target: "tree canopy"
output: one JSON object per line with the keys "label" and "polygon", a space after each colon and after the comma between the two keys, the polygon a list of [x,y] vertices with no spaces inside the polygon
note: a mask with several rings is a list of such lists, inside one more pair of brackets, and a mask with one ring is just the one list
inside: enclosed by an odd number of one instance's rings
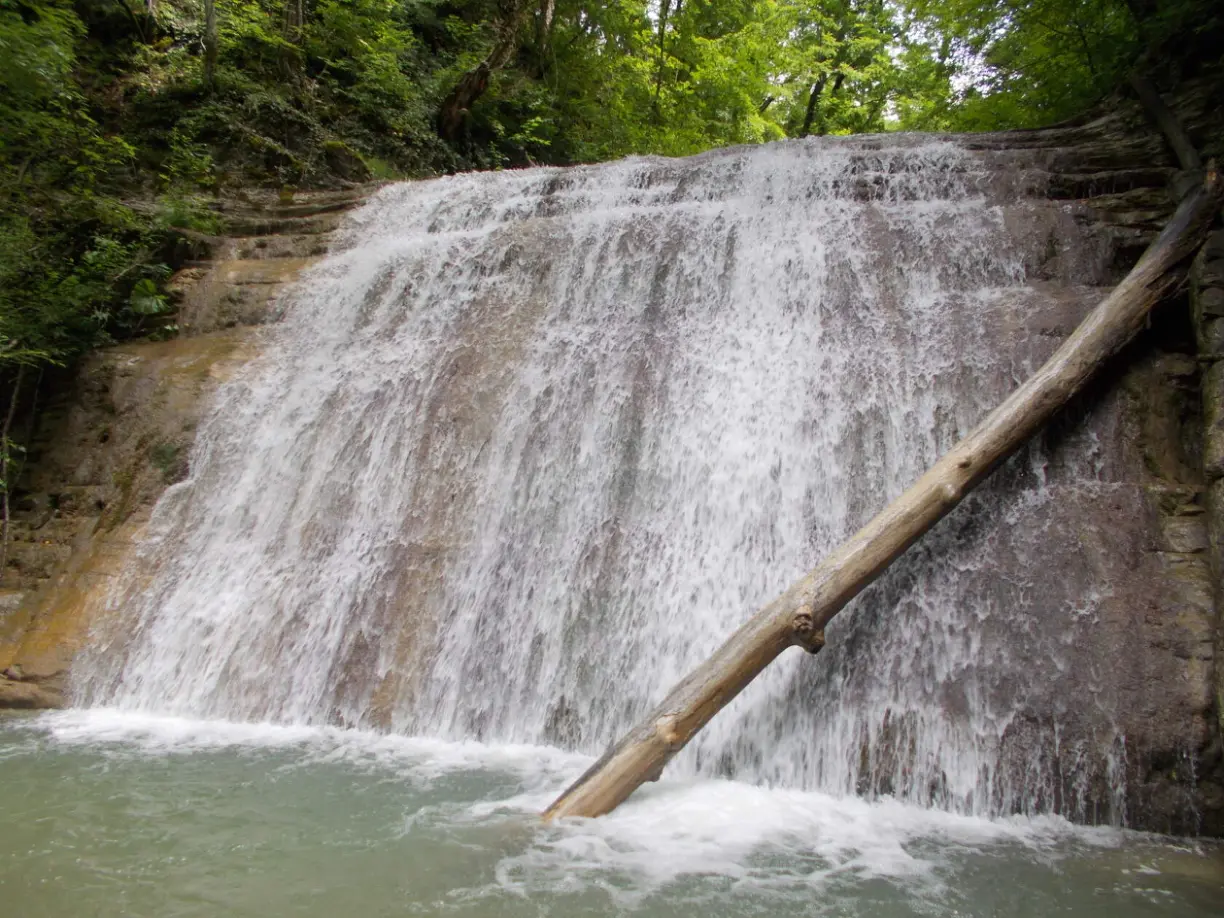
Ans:
{"label": "tree canopy", "polygon": [[1186,70],[1208,64],[1221,35],[1221,14],[1206,0],[337,0],[0,0],[0,383],[21,367],[67,362],[85,350],[125,336],[174,331],[155,317],[169,309],[162,285],[179,257],[183,230],[211,228],[207,198],[242,185],[305,186],[478,168],[598,161],[630,154],[686,155],[719,146],[816,135],[899,130],[978,130],[1050,123],[1082,111],[1112,91],[1138,62],[1165,59]]}

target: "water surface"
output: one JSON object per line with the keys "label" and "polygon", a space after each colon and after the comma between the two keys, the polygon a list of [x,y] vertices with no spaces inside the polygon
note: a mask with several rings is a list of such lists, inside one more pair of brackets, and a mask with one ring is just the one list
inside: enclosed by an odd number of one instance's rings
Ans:
{"label": "water surface", "polygon": [[590,760],[548,747],[457,743],[320,728],[279,727],[152,717],[99,710],[0,719],[0,898],[6,917],[155,916],[320,916],[346,918],[402,915],[891,916],[1217,916],[1224,891],[1224,863],[1219,846],[1104,828],[1076,827],[1057,817],[983,819],[925,810],[886,799],[878,802],[708,779],[665,781],[644,790],[612,816],[544,827],[535,815]]}

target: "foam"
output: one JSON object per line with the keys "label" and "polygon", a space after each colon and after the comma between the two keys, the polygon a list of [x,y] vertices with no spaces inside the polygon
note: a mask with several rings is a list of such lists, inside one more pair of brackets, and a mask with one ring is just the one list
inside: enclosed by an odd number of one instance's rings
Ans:
{"label": "foam", "polygon": [[877,801],[716,780],[661,782],[599,820],[568,820],[539,839],[531,849],[500,864],[499,877],[502,886],[530,894],[585,875],[591,882],[610,873],[632,876],[636,883],[616,896],[625,906],[682,878],[714,875],[731,879],[733,887],[810,890],[880,879],[899,881],[936,893],[942,888],[941,871],[950,857],[1000,846],[1018,849],[1024,857],[1055,858],[1070,847],[1117,847],[1134,834],[1115,829],[1076,826],[1057,816],[987,819],[924,809],[888,798]]}
{"label": "foam", "polygon": [[27,723],[44,734],[51,743],[63,746],[82,746],[119,755],[187,755],[201,752],[278,750],[298,753],[295,763],[304,766],[339,762],[351,767],[390,770],[417,781],[427,781],[452,773],[492,770],[509,773],[531,784],[547,781],[550,787],[565,775],[587,766],[590,758],[549,747],[509,744],[488,745],[472,741],[457,742],[329,727],[232,722],[157,715],[103,708],[51,712]]}
{"label": "foam", "polygon": [[[547,827],[535,820],[554,795],[591,763],[588,757],[542,746],[457,742],[333,728],[195,720],[104,709],[60,711],[22,722],[51,749],[80,749],[121,757],[277,753],[268,767],[306,768],[339,765],[357,772],[372,771],[425,788],[448,776],[485,773],[512,778],[517,787],[480,800],[448,800],[405,813],[403,832],[449,835],[458,829],[518,823],[525,831],[521,848],[499,858],[495,884],[476,895],[533,895],[601,889],[622,907],[635,907],[657,892],[692,882],[750,894],[791,895],[856,888],[875,879],[906,886],[918,895],[940,896],[952,861],[975,853],[1005,849],[1012,857],[1046,862],[1089,849],[1119,848],[1143,836],[1130,831],[1076,826],[1056,816],[985,819],[920,808],[889,798],[874,801],[722,780],[664,780],[642,790],[615,812],[597,820],[569,819]],[[1140,859],[1134,873],[1147,879],[1155,868]]]}

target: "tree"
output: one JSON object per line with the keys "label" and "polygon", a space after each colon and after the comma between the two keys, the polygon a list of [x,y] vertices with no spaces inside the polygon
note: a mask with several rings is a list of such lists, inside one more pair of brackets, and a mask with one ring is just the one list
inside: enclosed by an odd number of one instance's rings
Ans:
{"label": "tree", "polygon": [[490,51],[476,67],[464,73],[442,102],[438,113],[438,129],[443,139],[453,142],[459,139],[466,117],[472,106],[488,88],[491,75],[509,64],[517,49],[518,34],[523,24],[528,7],[527,0],[500,0],[498,17],[493,24],[494,39]]}
{"label": "tree", "polygon": [[216,0],[204,0],[204,20],[203,43],[204,55],[203,64],[204,84],[210,89],[215,88],[219,38],[216,7]]}
{"label": "tree", "polygon": [[[1123,85],[1129,70],[1139,66],[1186,74],[1205,63],[1218,63],[1222,16],[1219,6],[1194,0],[937,0],[910,0],[908,10],[915,28],[936,40],[931,48],[942,64],[949,65],[962,89],[951,94],[944,121],[949,128],[978,130],[1050,124],[1077,114]],[[915,126],[926,126],[920,117]]]}

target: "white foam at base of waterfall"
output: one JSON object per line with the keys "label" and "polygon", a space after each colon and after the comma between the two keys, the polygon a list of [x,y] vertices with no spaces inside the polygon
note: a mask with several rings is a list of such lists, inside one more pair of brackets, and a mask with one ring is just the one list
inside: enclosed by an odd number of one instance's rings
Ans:
{"label": "white foam at base of waterfall", "polygon": [[616,812],[598,820],[574,819],[547,828],[538,823],[538,812],[590,759],[550,747],[454,742],[330,728],[195,720],[97,709],[46,714],[32,725],[58,747],[79,747],[114,760],[224,754],[238,757],[279,752],[290,756],[278,768],[340,767],[423,788],[443,783],[447,777],[494,775],[515,792],[405,813],[406,829],[415,821],[491,827],[509,822],[527,825],[530,844],[499,861],[496,880],[504,892],[529,895],[590,885],[618,890],[615,900],[627,908],[688,875],[719,876],[747,891],[753,888],[820,888],[841,881],[897,880],[938,889],[942,847],[960,851],[1010,845],[1055,860],[1071,850],[1118,848],[1141,835],[1116,829],[1076,826],[1057,816],[984,818],[951,814],[887,799],[871,802],[856,798],[706,779],[665,780],[647,788]]}

